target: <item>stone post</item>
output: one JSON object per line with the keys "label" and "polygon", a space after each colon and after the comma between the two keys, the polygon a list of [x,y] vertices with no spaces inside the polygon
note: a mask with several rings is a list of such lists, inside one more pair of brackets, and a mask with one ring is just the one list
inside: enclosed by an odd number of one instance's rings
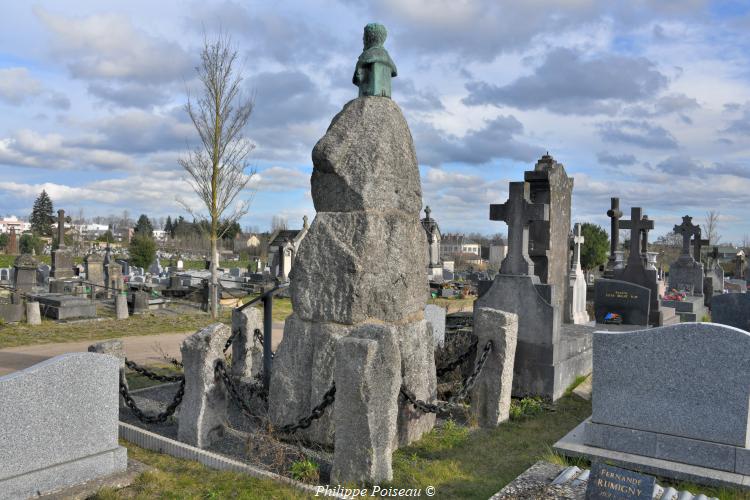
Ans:
{"label": "stone post", "polygon": [[181,351],[185,377],[185,392],[180,410],[178,429],[178,440],[200,448],[206,448],[224,433],[224,424],[227,420],[228,400],[223,381],[215,377],[215,365],[218,360],[224,359],[223,348],[231,332],[229,327],[219,322],[200,330],[183,341]]}
{"label": "stone post", "polygon": [[262,370],[263,360],[263,347],[261,342],[256,338],[254,333],[256,329],[263,331],[263,319],[260,310],[254,307],[248,307],[243,310],[233,309],[232,314],[232,333],[235,337],[232,343],[232,362],[231,373],[233,377],[240,379],[250,379]]}
{"label": "stone post", "polygon": [[392,454],[396,447],[397,433],[398,399],[400,384],[399,364],[400,360],[396,330],[393,326],[377,324],[366,324],[350,335],[340,338],[336,344],[335,371],[336,396],[333,415],[336,429],[333,466],[331,473],[331,483],[357,482],[362,483],[378,483],[392,480]]}
{"label": "stone post", "polygon": [[26,301],[26,311],[27,323],[30,325],[41,325],[41,319],[40,306],[39,302],[33,301]]}
{"label": "stone post", "polygon": [[118,320],[127,319],[129,316],[127,301],[127,296],[120,293],[115,294],[115,301],[116,317]]}
{"label": "stone post", "polygon": [[120,367],[120,380],[124,381],[126,388],[128,385],[127,379],[123,376],[125,367],[125,361],[124,346],[122,340],[118,339],[113,339],[105,341],[98,342],[89,346],[87,350],[88,352],[104,354],[112,356],[118,359]]}
{"label": "stone post", "polygon": [[478,376],[471,393],[471,410],[479,425],[486,428],[495,427],[501,423],[508,420],[510,407],[513,382],[513,370],[517,342],[518,324],[518,315],[501,311],[487,307],[480,307],[475,311],[474,332],[478,340],[475,364],[481,355],[488,341],[493,343],[483,368]]}

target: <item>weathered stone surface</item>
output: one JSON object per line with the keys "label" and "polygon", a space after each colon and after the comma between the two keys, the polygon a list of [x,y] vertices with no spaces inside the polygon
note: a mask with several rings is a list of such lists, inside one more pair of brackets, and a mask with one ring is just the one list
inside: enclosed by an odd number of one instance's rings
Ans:
{"label": "weathered stone surface", "polygon": [[693,260],[692,256],[688,255],[684,255],[670,265],[668,279],[669,283],[669,287],[678,290],[686,291],[690,294],[701,296],[703,295],[703,284],[704,274],[703,265]]}
{"label": "weathered stone surface", "polygon": [[17,304],[0,304],[0,318],[6,323],[14,323],[22,321],[23,319],[25,308],[23,304]]}
{"label": "weathered stone surface", "polygon": [[[401,356],[401,368],[402,382],[419,400],[434,402],[437,396],[437,384],[434,354],[433,336],[425,320],[417,321],[396,326]],[[434,427],[436,418],[435,414],[426,414],[408,404],[402,403],[399,408],[398,423],[398,434],[399,446],[405,446],[421,438],[424,433],[429,431]]]}
{"label": "weathered stone surface", "polygon": [[21,254],[14,261],[13,286],[20,291],[31,291],[36,285],[37,271],[38,263],[32,255],[26,254]]}
{"label": "weathered stone surface", "polygon": [[[309,414],[312,408],[321,402],[324,395],[334,381],[334,356],[336,343],[338,339],[351,333],[357,327],[328,323],[309,322],[300,319],[295,312],[285,322],[284,335],[274,357],[269,396],[269,419],[277,426],[293,423]],[[334,445],[334,427],[330,406],[320,419],[316,420],[309,428],[298,433],[315,442],[328,445]]]}
{"label": "weathered stone surface", "polygon": [[313,202],[318,215],[322,212],[340,212],[364,210],[388,211],[395,208],[417,217],[422,206],[420,178],[413,141],[407,124],[399,108],[393,100],[376,97],[363,97],[350,101],[334,118],[325,135],[316,145],[312,153],[314,168],[311,180]]}
{"label": "weathered stone surface", "polygon": [[517,339],[518,319],[517,315],[485,307],[481,307],[474,310],[474,324],[473,331],[477,338],[477,351],[475,359],[475,365],[481,355],[487,342],[492,342],[492,347],[488,355],[484,366],[477,379],[471,394],[471,410],[481,427],[490,428],[495,427],[509,418],[513,377],[513,370]]}
{"label": "weathered stone surface", "polygon": [[216,378],[214,373],[216,361],[224,357],[223,348],[232,331],[227,325],[216,323],[205,328],[186,338],[182,343],[181,352],[185,378],[185,392],[179,415],[178,440],[200,448],[206,448],[214,441],[223,435],[224,430],[223,425],[227,418],[228,399],[222,381]]}
{"label": "weathered stone surface", "polygon": [[26,317],[28,325],[41,325],[41,315],[39,302],[31,301],[26,301]]}
{"label": "weathered stone surface", "polygon": [[603,424],[743,447],[750,445],[748,402],[750,398],[750,363],[750,333],[731,327],[710,323],[684,323],[659,328],[623,333],[597,332],[594,337],[593,422]]}
{"label": "weathered stone surface", "polygon": [[114,357],[90,353],[72,353],[56,357],[0,379],[0,498],[24,498],[33,497],[102,476],[123,471],[127,464],[127,451],[118,445],[118,362]]}
{"label": "weathered stone surface", "polygon": [[83,297],[79,297],[57,293],[46,293],[31,296],[33,300],[39,302],[40,306],[41,312],[45,317],[58,320],[75,318],[90,317],[96,317],[96,307],[95,303]]}
{"label": "weathered stone surface", "polygon": [[302,243],[290,276],[293,308],[300,319],[351,324],[373,319],[395,322],[418,318],[422,315],[428,293],[426,270],[428,256],[425,234],[419,223],[418,217],[392,211],[384,214],[370,212],[318,213],[306,237]]}
{"label": "weathered stone surface", "polygon": [[343,337],[336,344],[335,368],[336,398],[334,405],[334,418],[336,431],[334,460],[331,475],[332,482],[342,484],[352,482],[378,483],[392,480],[392,455],[397,432],[398,399],[401,375],[398,369],[400,361],[396,329],[392,325],[374,324],[363,324],[351,335]]}
{"label": "weathered stone surface", "polygon": [[100,293],[104,291],[103,288],[105,284],[104,264],[103,257],[94,253],[86,256],[84,260],[84,263],[86,275],[86,281],[95,285],[95,293]]}
{"label": "weathered stone surface", "polygon": [[235,336],[232,345],[232,367],[231,372],[234,377],[241,378],[252,378],[262,370],[263,356],[263,345],[256,337],[254,333],[256,329],[263,331],[263,322],[262,313],[258,308],[248,307],[242,310],[232,309],[232,332]]}
{"label": "weathered stone surface", "polygon": [[445,338],[446,314],[445,308],[431,304],[429,304],[425,307],[424,316],[425,314],[425,319],[430,326],[433,335],[433,339],[435,348],[443,347]]}
{"label": "weathered stone surface", "polygon": [[132,313],[134,314],[146,312],[149,310],[149,293],[145,291],[139,290],[132,293]]}
{"label": "weathered stone surface", "polygon": [[50,276],[59,279],[71,278],[75,275],[73,268],[73,255],[71,251],[66,248],[58,248],[52,252],[52,267]]}
{"label": "weathered stone surface", "polygon": [[119,320],[126,319],[129,317],[129,313],[127,301],[127,296],[120,293],[116,293],[114,300],[115,300],[116,318]]}
{"label": "weathered stone surface", "polygon": [[711,318],[712,322],[731,326],[745,330],[750,332],[750,294],[744,293],[730,293],[713,296],[711,306]]}

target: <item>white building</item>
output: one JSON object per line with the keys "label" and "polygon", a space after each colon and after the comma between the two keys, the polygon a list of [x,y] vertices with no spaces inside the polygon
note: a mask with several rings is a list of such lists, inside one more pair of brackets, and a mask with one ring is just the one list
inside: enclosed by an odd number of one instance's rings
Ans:
{"label": "white building", "polygon": [[18,234],[31,229],[31,224],[18,219],[16,216],[10,216],[0,220],[0,233],[11,233],[11,228],[15,228],[15,232]]}
{"label": "white building", "polygon": [[440,250],[440,255],[442,260],[452,260],[451,257],[457,254],[474,254],[479,259],[481,259],[481,248],[480,244],[461,238],[449,237],[447,236],[442,239]]}
{"label": "white building", "polygon": [[269,237],[268,253],[268,261],[272,276],[278,277],[283,280],[287,279],[292,267],[301,242],[305,236],[309,228],[307,216],[303,216],[303,226],[301,230],[277,230]]}
{"label": "white building", "polygon": [[504,259],[507,254],[508,247],[503,244],[491,244],[489,248],[489,263],[492,268],[499,268],[503,259]]}

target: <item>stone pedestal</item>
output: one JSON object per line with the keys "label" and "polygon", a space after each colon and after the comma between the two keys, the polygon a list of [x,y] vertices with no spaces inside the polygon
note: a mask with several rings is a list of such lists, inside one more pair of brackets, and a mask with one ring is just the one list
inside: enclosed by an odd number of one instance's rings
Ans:
{"label": "stone pedestal", "polygon": [[38,263],[34,257],[28,254],[22,254],[15,259],[14,264],[14,270],[13,285],[18,291],[29,292],[37,285],[37,271]]}
{"label": "stone pedestal", "polygon": [[52,293],[32,295],[33,300],[39,302],[40,306],[41,312],[45,317],[58,320],[80,318],[91,318],[96,317],[96,304],[85,298],[64,294]]}
{"label": "stone pedestal", "polygon": [[40,306],[39,302],[27,301],[26,304],[26,313],[27,323],[30,325],[41,325],[41,319]]}
{"label": "stone pedestal", "polygon": [[670,289],[675,289],[681,291],[685,291],[689,294],[699,296],[703,296],[703,281],[704,275],[703,264],[695,261],[690,255],[682,255],[679,259],[670,265],[668,280]]}
{"label": "stone pedestal", "polygon": [[[370,391],[378,398],[385,398],[384,388],[371,385],[378,373],[397,373],[396,386],[404,385],[420,399],[432,401],[436,396],[433,336],[423,316],[428,294],[427,272],[428,256],[425,230],[420,226],[421,188],[415,153],[409,128],[397,104],[384,97],[363,97],[349,102],[334,120],[313,151],[312,195],[317,214],[299,248],[290,276],[290,290],[294,313],[285,322],[284,336],[274,359],[269,396],[269,416],[276,425],[288,424],[310,414],[334,381],[334,366],[340,366],[339,357],[338,343],[377,323],[394,332],[400,355],[390,366],[349,366],[352,376],[343,392],[336,395],[336,408],[355,407],[359,424],[373,426],[374,403],[361,400],[359,389]],[[364,443],[346,442],[350,429],[341,437],[331,407],[302,434],[307,440],[328,445],[355,447],[364,446],[375,458],[388,453],[375,442],[374,428],[362,431]],[[394,446],[410,443],[432,428],[436,417],[415,411],[410,405],[399,404]],[[383,471],[391,467],[376,459],[370,464],[364,455],[344,461],[358,464],[353,470],[339,459],[337,471],[341,480],[388,477]],[[363,344],[355,342],[350,348],[354,354],[365,359],[383,348],[376,337]],[[387,393],[393,404],[398,400],[397,394]]]}
{"label": "stone pedestal", "polygon": [[149,310],[149,293],[144,291],[139,290],[134,292],[132,296],[132,313],[135,314],[146,312]]}
{"label": "stone pedestal", "polygon": [[105,278],[103,257],[97,254],[89,254],[84,260],[85,271],[86,275],[86,281],[93,286],[95,294],[104,294]]}
{"label": "stone pedestal", "polygon": [[223,348],[231,333],[230,327],[217,323],[202,329],[184,340],[181,349],[185,378],[185,392],[179,415],[178,439],[183,442],[201,448],[207,447],[224,433],[224,424],[227,420],[228,400],[223,381],[215,378],[215,365],[217,360],[224,358]]}
{"label": "stone pedestal", "polygon": [[127,296],[119,293],[115,297],[115,301],[116,317],[118,320],[127,319],[129,316],[127,301]]}
{"label": "stone pedestal", "polygon": [[57,279],[73,278],[75,275],[73,268],[73,256],[70,250],[64,247],[60,247],[52,252],[52,267],[50,276]]}

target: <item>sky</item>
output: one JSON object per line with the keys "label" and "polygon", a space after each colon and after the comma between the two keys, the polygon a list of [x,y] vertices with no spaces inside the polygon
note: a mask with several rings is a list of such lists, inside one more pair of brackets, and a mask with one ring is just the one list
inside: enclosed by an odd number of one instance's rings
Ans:
{"label": "sky", "polygon": [[315,215],[310,194],[311,152],[336,113],[358,93],[351,81],[365,23],[380,22],[389,30],[385,46],[398,68],[392,97],[406,115],[417,150],[424,198],[444,233],[458,231],[490,234],[507,231],[504,223],[489,220],[488,204],[506,201],[509,181],[518,181],[547,150],[574,179],[572,220],[610,227],[606,215],[611,196],[618,196],[623,213],[638,205],[655,221],[654,237],[667,232],[687,214],[703,224],[707,210],[719,211],[722,242],[740,242],[750,231],[747,212],[750,189],[750,3],[743,1],[663,0],[600,1],[588,0],[381,0],[241,1],[15,2],[0,0],[0,215],[28,216],[35,197],[45,188],[57,208],[88,217],[123,213],[191,217],[178,200],[199,206],[178,163],[198,138],[183,106],[199,89],[195,72],[204,38],[228,33],[238,53],[244,93],[256,103],[244,134],[255,144],[248,166],[256,172],[241,198],[253,201],[241,225],[268,229],[274,214],[288,218],[290,228],[301,226],[302,215]]}

